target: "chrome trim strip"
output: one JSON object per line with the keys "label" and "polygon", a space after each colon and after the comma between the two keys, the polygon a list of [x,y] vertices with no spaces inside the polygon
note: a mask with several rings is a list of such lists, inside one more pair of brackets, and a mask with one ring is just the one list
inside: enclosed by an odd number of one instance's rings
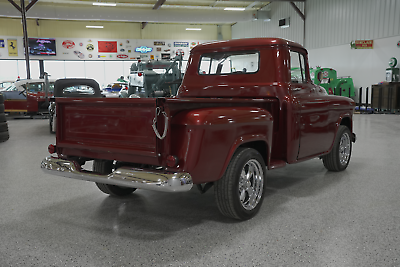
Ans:
{"label": "chrome trim strip", "polygon": [[161,171],[148,171],[143,169],[124,167],[119,168],[113,172],[107,175],[103,175],[81,169],[77,162],[53,157],[46,157],[41,164],[41,169],[46,173],[63,177],[89,181],[126,187],[151,190],[166,192],[181,192],[188,191],[193,187],[193,182],[190,173],[180,172],[176,173]]}

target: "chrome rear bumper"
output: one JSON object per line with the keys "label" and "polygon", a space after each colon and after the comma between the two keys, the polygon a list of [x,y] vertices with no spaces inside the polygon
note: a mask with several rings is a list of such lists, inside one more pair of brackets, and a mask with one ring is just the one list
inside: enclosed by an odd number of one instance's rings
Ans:
{"label": "chrome rear bumper", "polygon": [[183,172],[174,173],[161,171],[149,171],[141,169],[126,167],[122,167],[107,175],[103,175],[81,169],[80,165],[74,161],[51,157],[47,157],[41,162],[41,167],[44,172],[55,175],[64,177],[101,183],[126,187],[151,190],[167,192],[179,192],[188,191],[193,187],[193,182],[190,174]]}

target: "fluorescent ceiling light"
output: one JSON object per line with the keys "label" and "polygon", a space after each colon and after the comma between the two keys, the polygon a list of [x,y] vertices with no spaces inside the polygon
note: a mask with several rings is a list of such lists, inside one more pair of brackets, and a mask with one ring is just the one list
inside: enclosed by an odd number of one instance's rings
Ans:
{"label": "fluorescent ceiling light", "polygon": [[200,28],[186,28],[186,30],[200,31],[203,29]]}
{"label": "fluorescent ceiling light", "polygon": [[105,27],[103,26],[86,26],[86,28],[97,28],[101,29]]}
{"label": "fluorescent ceiling light", "polygon": [[102,6],[116,6],[116,3],[111,3],[97,2],[93,2],[93,5]]}
{"label": "fluorescent ceiling light", "polygon": [[224,9],[224,10],[235,11],[243,11],[246,9],[244,8],[239,8],[231,7],[227,7],[225,8]]}

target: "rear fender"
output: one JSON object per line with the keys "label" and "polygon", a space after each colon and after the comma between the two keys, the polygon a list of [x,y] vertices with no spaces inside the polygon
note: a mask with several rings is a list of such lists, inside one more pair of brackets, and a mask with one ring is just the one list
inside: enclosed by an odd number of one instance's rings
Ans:
{"label": "rear fender", "polygon": [[[235,142],[231,149],[227,158],[224,164],[222,173],[220,173],[219,177],[222,177],[226,169],[234,154],[239,147],[251,147],[255,149],[263,156],[265,165],[269,168],[270,162],[271,152],[272,132],[272,119],[271,124],[268,128],[269,133],[265,134],[253,135],[246,135],[238,138]],[[266,145],[263,147],[254,146],[253,144],[258,144],[256,143],[262,142]]]}
{"label": "rear fender", "polygon": [[204,108],[180,112],[171,121],[172,128],[171,141],[171,152],[178,157],[179,161],[177,169],[190,173],[195,184],[215,181],[221,178],[234,153],[238,147],[249,142],[258,141],[262,141],[270,144],[272,139],[273,121],[271,114],[265,109],[253,107],[213,107],[211,108]]}

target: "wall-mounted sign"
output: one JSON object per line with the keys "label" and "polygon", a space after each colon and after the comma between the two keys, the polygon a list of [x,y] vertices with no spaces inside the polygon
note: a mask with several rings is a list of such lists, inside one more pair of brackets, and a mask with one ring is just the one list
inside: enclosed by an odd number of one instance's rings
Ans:
{"label": "wall-mounted sign", "polygon": [[124,54],[119,54],[118,53],[117,58],[123,59],[128,58],[128,55]]}
{"label": "wall-mounted sign", "polygon": [[75,43],[73,41],[69,40],[66,40],[62,42],[62,46],[67,49],[73,49],[71,48],[75,47]]}
{"label": "wall-mounted sign", "polygon": [[164,46],[165,44],[165,42],[163,41],[154,41],[154,45],[157,46]]}
{"label": "wall-mounted sign", "polygon": [[5,46],[5,44],[4,39],[0,39],[0,48],[4,48]]}
{"label": "wall-mounted sign", "polygon": [[117,41],[98,41],[98,45],[99,53],[116,53],[118,52],[118,48]]}
{"label": "wall-mounted sign", "polygon": [[170,54],[168,53],[169,54],[165,53],[162,53],[161,56],[162,59],[170,60]]}
{"label": "wall-mounted sign", "polygon": [[18,56],[17,41],[17,39],[7,39],[8,44],[8,48],[9,56]]}
{"label": "wall-mounted sign", "polygon": [[74,51],[74,53],[77,57],[81,59],[85,58],[85,56],[82,52],[78,51]]}
{"label": "wall-mounted sign", "polygon": [[174,47],[189,47],[189,42],[174,42]]}
{"label": "wall-mounted sign", "polygon": [[351,49],[373,49],[373,40],[355,40],[350,43]]}
{"label": "wall-mounted sign", "polygon": [[139,46],[141,47],[136,47],[135,50],[135,52],[139,52],[143,54],[146,53],[150,52],[154,49],[153,48],[145,46]]}
{"label": "wall-mounted sign", "polygon": [[89,51],[93,51],[94,49],[94,45],[92,44],[88,44],[86,47],[87,50]]}
{"label": "wall-mounted sign", "polygon": [[161,47],[157,47],[157,52],[161,52],[162,51]]}

